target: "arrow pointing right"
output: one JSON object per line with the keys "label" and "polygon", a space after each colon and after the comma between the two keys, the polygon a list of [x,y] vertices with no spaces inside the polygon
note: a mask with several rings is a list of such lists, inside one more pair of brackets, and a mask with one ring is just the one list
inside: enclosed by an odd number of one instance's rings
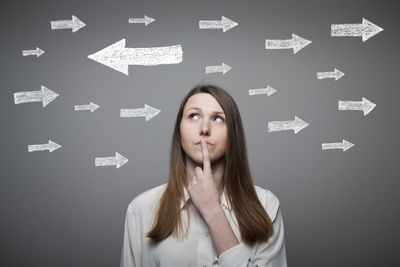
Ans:
{"label": "arrow pointing right", "polygon": [[28,150],[29,152],[40,151],[49,150],[49,152],[52,152],[57,149],[61,147],[62,146],[58,144],[50,140],[49,139],[48,144],[42,144],[32,145],[28,145]]}
{"label": "arrow pointing right", "polygon": [[35,50],[24,50],[22,51],[22,55],[25,56],[36,55],[38,57],[44,53],[44,51],[37,47],[36,48]]}
{"label": "arrow pointing right", "polygon": [[362,110],[364,114],[364,116],[371,112],[374,108],[375,108],[376,104],[363,97],[362,100],[363,101],[345,101],[339,100],[338,103],[338,109],[341,110]]}
{"label": "arrow pointing right", "polygon": [[249,89],[249,95],[256,95],[267,94],[267,96],[270,96],[276,92],[277,92],[277,90],[273,88],[268,85],[267,84],[267,88],[255,89]]}
{"label": "arrow pointing right", "polygon": [[266,39],[265,46],[266,49],[292,49],[293,47],[293,53],[295,54],[306,46],[312,43],[312,41],[308,40],[296,35],[296,34],[292,33],[292,38],[290,39],[282,40],[278,40]]}
{"label": "arrow pointing right", "polygon": [[85,105],[75,105],[75,111],[86,110],[91,110],[89,111],[94,112],[98,107],[99,109],[99,105],[96,104],[92,102],[89,103],[91,104]]}
{"label": "arrow pointing right", "polygon": [[383,31],[383,28],[382,28],[367,20],[363,18],[362,23],[360,24],[331,24],[331,36],[338,37],[348,36],[351,37],[362,37],[362,41],[365,42],[365,41]]}
{"label": "arrow pointing right", "polygon": [[339,70],[335,68],[333,72],[317,72],[317,79],[336,78],[335,79],[335,81],[339,79],[345,75],[344,73]]}
{"label": "arrow pointing right", "polygon": [[72,20],[65,20],[51,21],[51,28],[52,30],[59,29],[72,29],[72,32],[75,32],[87,25],[80,20],[80,19],[73,15],[72,16]]}
{"label": "arrow pointing right", "polygon": [[145,15],[144,18],[129,18],[129,23],[144,23],[145,25],[146,26],[151,23],[155,21],[156,20],[152,18]]}
{"label": "arrow pointing right", "polygon": [[322,146],[322,150],[333,149],[342,149],[343,152],[354,146],[354,144],[347,141],[343,139],[342,143],[323,143]]}
{"label": "arrow pointing right", "polygon": [[228,65],[224,63],[223,62],[221,66],[208,66],[206,67],[206,71],[207,75],[209,73],[213,73],[222,72],[224,74],[231,70],[231,67]]}
{"label": "arrow pointing right", "polygon": [[295,135],[296,134],[301,130],[308,126],[310,124],[306,122],[295,116],[295,120],[289,121],[274,121],[268,122],[268,132],[280,131],[287,130],[294,130]]}
{"label": "arrow pointing right", "polygon": [[222,16],[220,21],[214,20],[200,20],[199,23],[199,28],[202,29],[223,29],[223,32],[225,32],[237,26],[239,24],[227,18],[223,16]]}
{"label": "arrow pointing right", "polygon": [[117,152],[115,152],[115,156],[113,157],[99,157],[95,158],[95,165],[96,167],[101,166],[110,166],[115,165],[117,169],[119,168],[129,161],[129,160]]}
{"label": "arrow pointing right", "polygon": [[120,109],[120,117],[126,118],[133,117],[145,117],[147,122],[148,121],[150,120],[154,117],[160,113],[160,110],[148,105],[146,103],[144,108],[132,109]]}
{"label": "arrow pointing right", "polygon": [[38,102],[42,101],[42,104],[44,108],[46,106],[55,99],[59,94],[54,92],[42,85],[40,91],[36,91],[18,92],[14,93],[14,100],[15,104],[18,104],[30,102]]}

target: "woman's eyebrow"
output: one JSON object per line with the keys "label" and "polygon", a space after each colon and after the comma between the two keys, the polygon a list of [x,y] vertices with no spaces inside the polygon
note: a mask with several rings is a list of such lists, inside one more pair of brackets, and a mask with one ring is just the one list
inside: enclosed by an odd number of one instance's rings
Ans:
{"label": "woman's eyebrow", "polygon": [[[201,109],[197,107],[192,107],[188,109],[187,112],[193,109],[201,111]],[[216,111],[212,112],[212,114],[224,114],[224,112],[222,111]]]}

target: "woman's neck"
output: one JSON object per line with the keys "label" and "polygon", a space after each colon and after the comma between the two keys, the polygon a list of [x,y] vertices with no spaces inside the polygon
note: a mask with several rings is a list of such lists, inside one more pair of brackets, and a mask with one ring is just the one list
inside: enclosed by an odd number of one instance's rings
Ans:
{"label": "woman's neck", "polygon": [[[225,166],[225,161],[223,156],[222,158],[216,161],[211,163],[211,166],[213,178],[217,185],[219,194],[221,195],[223,191],[222,182],[221,183],[224,172]],[[195,168],[200,166],[203,170],[203,165],[195,162],[189,157],[187,155],[185,166],[186,166],[187,178],[188,183],[191,183],[190,182],[195,175]]]}

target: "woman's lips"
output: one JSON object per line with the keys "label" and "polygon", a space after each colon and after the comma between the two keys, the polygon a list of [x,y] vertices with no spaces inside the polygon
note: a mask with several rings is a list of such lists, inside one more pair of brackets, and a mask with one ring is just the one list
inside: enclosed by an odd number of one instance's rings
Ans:
{"label": "woman's lips", "polygon": [[[196,143],[194,144],[196,145],[201,145],[201,141],[200,141]],[[208,142],[207,140],[206,143],[208,145],[213,145],[213,144]]]}

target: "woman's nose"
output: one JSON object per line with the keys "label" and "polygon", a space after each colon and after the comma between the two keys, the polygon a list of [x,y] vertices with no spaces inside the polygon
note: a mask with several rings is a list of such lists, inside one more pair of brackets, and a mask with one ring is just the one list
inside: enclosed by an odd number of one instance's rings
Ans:
{"label": "woman's nose", "polygon": [[203,122],[202,126],[201,124],[200,135],[204,136],[208,136],[210,135],[210,131],[209,124],[207,122]]}

